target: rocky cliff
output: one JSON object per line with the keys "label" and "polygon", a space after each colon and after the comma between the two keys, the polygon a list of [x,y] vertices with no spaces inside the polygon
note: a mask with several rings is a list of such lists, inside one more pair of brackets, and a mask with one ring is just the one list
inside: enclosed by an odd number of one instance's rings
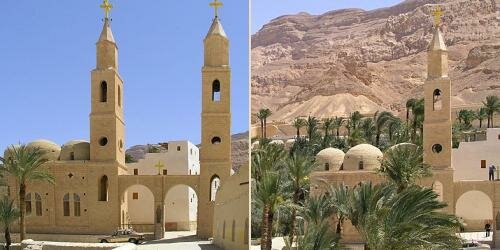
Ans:
{"label": "rocky cliff", "polygon": [[487,95],[500,94],[500,0],[408,0],[394,6],[370,11],[358,9],[348,9],[332,11],[317,16],[304,13],[282,16],[273,20],[252,36],[252,113],[263,107],[270,108],[274,113],[268,120],[289,121],[300,115],[313,115],[318,117],[343,116],[357,109],[366,114],[378,110],[390,110],[397,113],[403,111],[407,98],[422,96],[422,85],[426,77],[426,50],[432,35],[432,17],[430,13],[434,4],[441,4],[444,13],[442,26],[449,52],[450,74],[452,81],[452,105],[456,107],[480,103]]}

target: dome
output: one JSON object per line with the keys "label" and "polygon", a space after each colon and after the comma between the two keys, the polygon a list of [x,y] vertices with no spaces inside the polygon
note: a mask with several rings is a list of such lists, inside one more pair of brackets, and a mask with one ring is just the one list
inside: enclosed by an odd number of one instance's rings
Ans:
{"label": "dome", "polygon": [[295,139],[289,139],[285,142],[285,146],[289,148],[292,147],[295,142]]}
{"label": "dome", "polygon": [[48,161],[49,160],[58,160],[61,151],[61,147],[57,144],[53,142],[48,140],[40,139],[41,140],[36,140],[31,142],[26,145],[27,148],[38,148],[44,151],[45,152],[44,157],[46,157]]}
{"label": "dome", "polygon": [[360,144],[354,147],[353,147],[345,154],[344,161],[343,169],[348,171],[365,170],[373,170],[377,169],[381,166],[381,162],[380,162],[383,157],[383,153],[376,147],[372,145],[368,144]]}
{"label": "dome", "polygon": [[410,143],[400,143],[395,145],[394,145],[387,149],[386,152],[386,153],[395,149],[408,149],[417,150],[418,146],[416,144]]}
{"label": "dome", "polygon": [[258,140],[254,141],[251,145],[252,150],[253,149],[259,146],[259,144],[260,144]]}
{"label": "dome", "polygon": [[271,144],[280,145],[284,145],[284,142],[281,140],[273,140],[269,143]]}
{"label": "dome", "polygon": [[322,150],[316,155],[316,162],[318,165],[318,170],[325,171],[336,171],[340,170],[341,167],[344,160],[345,153],[342,150],[334,148],[326,148]]}
{"label": "dome", "polygon": [[88,141],[80,140],[73,140],[68,142],[62,146],[62,150],[60,155],[60,159],[65,161],[74,160],[90,160],[90,144]]}

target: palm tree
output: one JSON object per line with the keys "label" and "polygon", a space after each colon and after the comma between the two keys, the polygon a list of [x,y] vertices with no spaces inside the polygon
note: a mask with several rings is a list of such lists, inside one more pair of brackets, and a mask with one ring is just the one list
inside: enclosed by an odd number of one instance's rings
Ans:
{"label": "palm tree", "polygon": [[423,162],[423,152],[422,148],[411,144],[409,145],[401,145],[387,150],[381,163],[381,167],[378,171],[389,179],[390,182],[394,183],[397,187],[398,192],[401,192],[410,186],[415,185],[416,181],[424,177],[428,177],[432,175],[431,167]]}
{"label": "palm tree", "polygon": [[0,222],[2,223],[6,242],[5,249],[9,249],[10,246],[12,241],[11,242],[10,229],[10,225],[17,220],[20,216],[20,211],[14,205],[14,200],[10,200],[8,196],[4,196],[3,200],[0,201]]}
{"label": "palm tree", "polygon": [[324,132],[324,136],[327,137],[329,136],[329,133],[328,132],[332,129],[334,125],[333,122],[334,122],[333,118],[327,118],[323,119],[323,126]]}
{"label": "palm tree", "polygon": [[337,223],[336,228],[336,232],[339,236],[342,231],[342,226],[346,218],[352,213],[350,205],[351,191],[348,186],[344,185],[334,186],[330,185],[326,185],[328,191],[328,195],[329,203],[336,217]]}
{"label": "palm tree", "polygon": [[337,130],[336,131],[336,137],[339,138],[340,134],[340,129],[342,126],[344,122],[344,118],[342,117],[335,117],[333,120],[333,129]]}
{"label": "palm tree", "polygon": [[267,138],[267,119],[272,113],[270,109],[266,108],[264,109],[260,109],[258,113],[257,112],[257,117],[258,117],[261,123],[261,135],[264,137],[262,138]]}
{"label": "palm tree", "polygon": [[410,112],[415,106],[415,102],[416,104],[417,100],[413,98],[411,98],[407,100],[406,105],[406,124],[408,127],[409,117]]}
{"label": "palm tree", "polygon": [[306,122],[307,133],[308,135],[309,141],[311,141],[316,137],[318,128],[318,124],[319,122],[317,118],[315,117],[309,116]]}
{"label": "palm tree", "polygon": [[296,130],[296,137],[299,138],[300,136],[300,129],[306,125],[306,121],[302,118],[298,117],[296,118],[295,118],[292,125],[293,125],[293,126]]}
{"label": "palm tree", "polygon": [[281,170],[287,155],[287,154],[283,147],[279,145],[271,144],[263,144],[257,149],[253,150],[251,157],[252,165],[251,172],[252,170],[252,178],[259,181],[266,172],[273,171],[277,171]]}
{"label": "palm tree", "polygon": [[411,108],[413,116],[412,119],[412,133],[410,138],[412,143],[416,143],[417,139],[416,134],[417,134],[417,130],[420,129],[420,136],[422,136],[423,125],[424,115],[424,100],[423,98],[415,101],[412,108]]}
{"label": "palm tree", "polygon": [[375,129],[376,133],[375,146],[379,147],[380,143],[380,137],[383,130],[387,124],[388,123],[395,118],[393,114],[387,111],[382,111],[384,112],[376,112],[374,116],[374,121]]}
{"label": "palm tree", "polygon": [[463,109],[458,112],[458,118],[460,122],[463,122],[465,130],[466,129],[470,129],[472,126],[472,122],[475,120],[476,116],[475,111]]}
{"label": "palm tree", "polygon": [[[314,160],[309,157],[305,155],[297,154],[292,154],[286,161],[286,168],[290,182],[291,189],[293,193],[292,197],[292,201],[294,205],[299,205],[299,200],[302,194],[304,194],[309,183],[309,176],[312,171],[316,166]],[[294,242],[295,225],[296,209],[292,206],[292,213],[290,221],[290,242]]]}
{"label": "palm tree", "polygon": [[493,119],[494,114],[500,112],[500,98],[497,96],[487,96],[485,101],[483,101],[484,108],[486,109],[486,113],[488,114],[488,123],[487,127],[490,128],[494,126]]}
{"label": "palm tree", "polygon": [[487,110],[485,107],[482,107],[477,111],[476,116],[479,121],[479,128],[482,128],[482,123],[484,119],[488,119],[488,115]]}
{"label": "palm tree", "polygon": [[391,142],[393,142],[394,137],[398,134],[403,127],[404,125],[400,119],[396,117],[394,117],[394,119],[389,120],[387,125],[389,140]]}
{"label": "palm tree", "polygon": [[358,111],[354,111],[350,116],[350,122],[353,129],[356,129],[361,121],[362,117],[361,113]]}
{"label": "palm tree", "polygon": [[348,214],[348,218],[371,250],[375,250],[390,249],[388,250],[404,249],[411,245],[417,249],[458,249],[461,245],[461,240],[455,233],[462,223],[456,216],[440,212],[446,205],[438,200],[438,196],[431,188],[425,188],[415,185],[411,186],[399,193],[394,185],[382,183],[374,186],[369,182],[363,182],[352,189],[349,202],[350,210]]}
{"label": "palm tree", "polygon": [[8,158],[6,159],[0,157],[0,161],[4,164],[4,169],[9,175],[17,180],[19,193],[18,192],[19,198],[20,220],[20,239],[21,241],[25,239],[26,230],[25,225],[25,201],[27,185],[33,181],[46,181],[53,184],[54,182],[54,177],[49,172],[42,168],[42,165],[48,161],[44,156],[45,151],[39,148],[28,147],[25,145],[20,145],[18,146],[10,146],[8,149]]}
{"label": "palm tree", "polygon": [[261,177],[260,181],[257,181],[255,187],[254,187],[252,196],[257,204],[262,208],[261,237],[261,250],[270,250],[272,246],[273,227],[275,211],[281,206],[284,205],[287,199],[282,177],[279,173],[272,171],[268,171]]}
{"label": "palm tree", "polygon": [[[369,117],[368,118],[364,118],[361,122],[360,128],[362,129],[364,135],[365,141],[371,144],[372,144],[372,140],[375,130],[375,124],[373,119]],[[356,130],[355,128],[354,130]]]}

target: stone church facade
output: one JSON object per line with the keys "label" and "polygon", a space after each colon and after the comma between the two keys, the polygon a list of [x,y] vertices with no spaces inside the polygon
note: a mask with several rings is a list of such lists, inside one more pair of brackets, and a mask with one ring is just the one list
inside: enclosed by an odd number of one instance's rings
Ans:
{"label": "stone church facade", "polygon": [[[26,220],[28,233],[93,234],[107,234],[127,223],[126,219],[129,187],[140,184],[153,194],[154,204],[154,228],[155,238],[162,238],[165,230],[165,199],[167,192],[178,185],[189,186],[198,196],[197,235],[202,238],[212,237],[215,197],[213,188],[225,183],[231,176],[231,138],[230,134],[231,122],[230,98],[231,72],[229,64],[229,40],[219,19],[216,15],[204,40],[204,64],[202,68],[202,92],[200,172],[181,175],[134,175],[127,171],[125,163],[125,128],[123,92],[125,88],[119,72],[118,57],[118,48],[112,33],[109,16],[105,18],[103,28],[96,45],[96,68],[91,71],[91,92],[90,141],[71,141],[61,147],[49,141],[40,140],[27,144],[46,150],[49,161],[42,166],[55,176],[55,184],[36,182],[30,183],[27,190],[30,213]],[[12,178],[8,178],[9,192],[18,201],[17,182]],[[249,215],[237,221],[237,228],[242,228]],[[8,149],[4,155],[8,157]]]}

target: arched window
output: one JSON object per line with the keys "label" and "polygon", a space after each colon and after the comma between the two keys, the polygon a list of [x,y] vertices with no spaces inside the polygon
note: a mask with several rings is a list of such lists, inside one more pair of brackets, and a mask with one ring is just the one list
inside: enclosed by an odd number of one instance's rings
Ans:
{"label": "arched window", "polygon": [[225,239],[225,233],[226,229],[225,231],[226,227],[226,224],[224,220],[223,225],[223,227],[222,238]]}
{"label": "arched window", "polygon": [[42,216],[42,199],[40,194],[36,193],[35,194],[35,204],[36,216]]}
{"label": "arched window", "polygon": [[30,215],[32,211],[31,194],[32,193],[29,193],[25,195],[25,209],[26,215]]}
{"label": "arched window", "polygon": [[234,243],[235,240],[235,221],[233,218],[232,224],[231,239]]}
{"label": "arched window", "polygon": [[73,195],[74,209],[74,216],[75,216],[79,217],[80,215],[80,196],[78,194],[74,193]]}
{"label": "arched window", "polygon": [[121,98],[122,100],[121,95],[121,88],[122,87],[118,86],[118,97],[117,95],[118,99],[118,106],[121,107],[122,103]]}
{"label": "arched window", "polygon": [[107,102],[107,85],[106,81],[102,81],[100,87],[100,101],[103,102]]}
{"label": "arched window", "polygon": [[217,137],[213,137],[211,140],[211,143],[215,145],[220,144],[221,142],[221,138],[216,136]]}
{"label": "arched window", "polygon": [[364,165],[363,161],[359,161],[359,165],[358,168],[359,170],[363,170],[364,169]]}
{"label": "arched window", "polygon": [[219,80],[214,80],[212,84],[212,101],[219,102],[220,100],[220,84]]}
{"label": "arched window", "polygon": [[99,186],[98,193],[99,191],[98,197],[99,195],[98,200],[101,201],[108,201],[108,178],[105,174],[104,176],[102,176],[99,182]]}
{"label": "arched window", "polygon": [[210,201],[215,201],[217,191],[220,186],[220,179],[217,175],[213,175],[210,182]]}
{"label": "arched window", "polygon": [[329,163],[325,163],[325,170],[328,171],[329,171],[330,167],[329,169]]}
{"label": "arched window", "polygon": [[441,91],[439,89],[435,89],[433,93],[433,110],[441,110],[442,106],[442,102]]}
{"label": "arched window", "polygon": [[69,193],[68,193],[64,195],[63,200],[63,215],[66,216],[70,216],[70,200]]}

